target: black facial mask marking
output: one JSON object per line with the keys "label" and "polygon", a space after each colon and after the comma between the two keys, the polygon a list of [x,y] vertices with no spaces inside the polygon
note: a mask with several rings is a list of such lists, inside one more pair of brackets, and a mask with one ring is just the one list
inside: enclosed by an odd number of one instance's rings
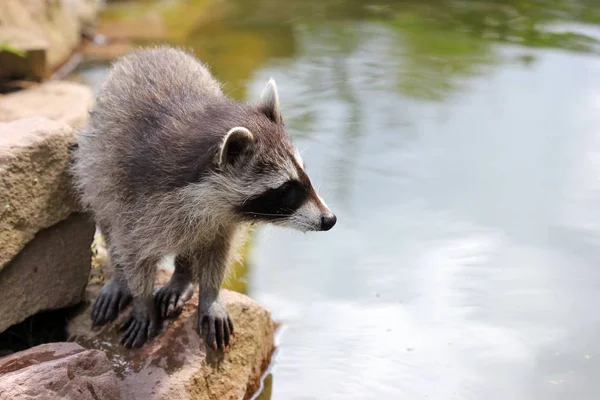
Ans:
{"label": "black facial mask marking", "polygon": [[308,192],[301,182],[295,180],[291,180],[286,182],[277,188],[268,190],[260,195],[247,201],[240,207],[239,211],[249,217],[270,220],[288,217],[292,214],[303,204],[306,199]]}

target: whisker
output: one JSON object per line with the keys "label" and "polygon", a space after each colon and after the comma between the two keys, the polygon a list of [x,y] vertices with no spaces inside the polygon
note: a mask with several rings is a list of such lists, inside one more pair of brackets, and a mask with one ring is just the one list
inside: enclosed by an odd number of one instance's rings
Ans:
{"label": "whisker", "polygon": [[307,146],[303,148],[305,149],[299,150],[300,155],[301,155],[307,150],[310,148],[310,145],[307,145]]}
{"label": "whisker", "polygon": [[248,212],[244,212],[243,214],[251,215],[266,216],[280,217],[285,218],[289,218],[293,216],[292,214],[286,215],[288,214],[270,214],[266,213]]}
{"label": "whisker", "polygon": [[306,222],[298,219],[296,218],[292,218],[291,217],[290,222],[295,223],[295,224],[308,229],[309,230],[314,230],[314,226],[313,225]]}

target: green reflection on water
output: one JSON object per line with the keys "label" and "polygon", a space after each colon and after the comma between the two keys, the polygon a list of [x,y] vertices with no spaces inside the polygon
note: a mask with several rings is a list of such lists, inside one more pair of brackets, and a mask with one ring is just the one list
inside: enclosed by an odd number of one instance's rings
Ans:
{"label": "green reflection on water", "polygon": [[[420,1],[306,0],[195,0],[191,1],[173,0],[165,2],[140,2],[114,3],[105,13],[105,18],[135,23],[136,19],[159,21],[166,30],[165,38],[151,42],[166,42],[188,47],[210,65],[217,77],[225,82],[227,93],[239,99],[246,98],[246,84],[256,70],[274,61],[297,58],[300,48],[315,56],[325,51],[331,57],[343,59],[357,50],[368,36],[359,26],[368,23],[378,25],[394,44],[384,49],[391,64],[396,66],[396,82],[391,88],[407,96],[435,100],[441,100],[462,86],[456,78],[472,76],[486,70],[484,66],[500,62],[494,54],[494,44],[516,45],[524,49],[549,48],[580,52],[598,52],[598,43],[596,39],[577,32],[565,24],[600,23],[600,0],[526,1],[461,1],[439,0]],[[298,29],[318,32],[307,36],[311,43],[299,43]],[[524,59],[534,60],[534,55],[523,55]]]}

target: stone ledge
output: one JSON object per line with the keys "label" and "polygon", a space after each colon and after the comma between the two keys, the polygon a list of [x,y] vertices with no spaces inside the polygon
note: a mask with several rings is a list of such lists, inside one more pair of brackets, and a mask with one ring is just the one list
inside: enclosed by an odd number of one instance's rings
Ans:
{"label": "stone ledge", "polygon": [[94,93],[89,87],[78,83],[62,81],[51,81],[14,93],[0,96],[0,122],[8,122],[26,118],[43,117],[68,125],[75,129],[83,128],[88,118],[88,113],[94,102]]}
{"label": "stone ledge", "polygon": [[69,126],[43,118],[37,117],[4,124],[0,123],[0,249],[0,270],[22,250],[38,231],[49,227],[63,220],[73,212],[80,208],[73,194],[72,185],[68,169],[70,158],[69,148],[74,141],[74,133]]}
{"label": "stone ledge", "polygon": [[[235,325],[236,336],[230,349],[223,353],[205,347],[195,330],[197,301],[197,294],[186,304],[182,313],[177,319],[165,322],[159,335],[140,349],[125,350],[119,343],[118,326],[127,316],[130,309],[125,309],[115,323],[111,323],[99,330],[91,330],[90,307],[70,322],[69,335],[76,342],[89,349],[97,349],[106,353],[118,376],[120,389],[123,397],[131,400],[154,399],[168,400],[249,399],[259,387],[262,375],[269,365],[274,348],[274,333],[276,326],[269,311],[253,300],[244,295],[224,289],[220,292]],[[86,293],[90,304],[100,289],[100,285],[89,285]],[[170,273],[160,269],[158,281],[159,285],[167,281]]]}
{"label": "stone ledge", "polygon": [[17,256],[0,271],[0,332],[40,311],[64,308],[77,304],[82,300],[90,271],[91,250],[90,245],[94,237],[95,226],[86,214],[75,213],[62,222],[39,232],[34,237]]}
{"label": "stone ledge", "polygon": [[0,53],[1,64],[5,68],[0,68],[0,80],[15,78],[32,78],[39,80],[47,78],[50,73],[66,62],[80,44],[82,33],[91,29],[95,26],[98,13],[102,4],[101,0],[56,0],[52,1],[42,0],[1,0],[0,5],[0,43],[9,45],[9,47],[29,53],[33,49],[37,53],[33,57],[29,54],[24,58],[20,59]]}
{"label": "stone ledge", "polygon": [[74,343],[51,343],[34,347],[29,349],[0,359],[0,400],[33,400],[37,399],[52,400],[64,399],[99,400],[117,400],[121,398],[116,377],[106,356],[101,351],[87,350]]}

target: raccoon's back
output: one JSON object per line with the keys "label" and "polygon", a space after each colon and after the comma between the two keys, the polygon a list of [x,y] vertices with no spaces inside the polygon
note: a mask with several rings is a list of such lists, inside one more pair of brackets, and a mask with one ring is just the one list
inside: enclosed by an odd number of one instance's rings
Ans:
{"label": "raccoon's back", "polygon": [[213,77],[207,67],[190,54],[178,49],[162,46],[160,47],[148,48],[132,52],[118,60],[113,66],[98,96],[98,109],[111,107],[111,112],[117,111],[113,107],[124,111],[139,112],[146,108],[171,113],[177,113],[185,111],[190,102],[194,102],[196,107],[198,102],[209,101],[216,97],[222,97],[221,85]]}
{"label": "raccoon's back", "polygon": [[99,93],[85,130],[78,136],[79,148],[76,155],[75,173],[76,183],[81,190],[84,202],[96,209],[105,208],[105,203],[143,196],[165,186],[164,180],[173,176],[175,165],[177,149],[185,138],[177,136],[186,135],[183,125],[190,114],[196,113],[206,105],[220,101],[223,97],[220,85],[212,76],[206,67],[192,56],[180,50],[167,47],[157,47],[133,52],[119,59],[113,66]]}

